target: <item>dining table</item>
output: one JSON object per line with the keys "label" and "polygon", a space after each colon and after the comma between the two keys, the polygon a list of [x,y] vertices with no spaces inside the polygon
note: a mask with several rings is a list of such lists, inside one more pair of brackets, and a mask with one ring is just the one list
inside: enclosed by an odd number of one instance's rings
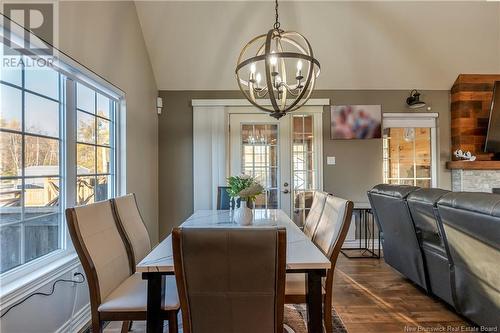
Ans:
{"label": "dining table", "polygon": [[[326,276],[327,270],[331,268],[331,262],[315,245],[289,217],[285,212],[279,209],[253,209],[253,219],[251,225],[242,228],[247,228],[269,226],[285,226],[287,239],[287,248],[286,269],[287,273],[302,273],[306,274],[307,327],[309,333],[318,333],[322,332],[323,309],[322,304],[322,277]],[[142,274],[142,278],[147,280],[147,333],[153,333],[163,332],[163,320],[160,314],[163,288],[165,275],[175,275],[171,234],[154,247],[145,258],[136,265],[136,271]],[[212,228],[243,227],[233,220],[234,210],[197,210],[180,226],[184,228],[195,227]]]}

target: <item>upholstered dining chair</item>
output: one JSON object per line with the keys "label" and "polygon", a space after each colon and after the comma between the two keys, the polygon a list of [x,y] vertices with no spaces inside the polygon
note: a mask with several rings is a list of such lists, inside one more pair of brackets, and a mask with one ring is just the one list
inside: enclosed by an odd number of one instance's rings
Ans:
{"label": "upholstered dining chair", "polygon": [[[104,321],[127,321],[146,320],[147,306],[147,282],[142,279],[140,274],[133,274],[130,264],[129,252],[126,248],[130,246],[126,241],[118,226],[113,214],[112,206],[110,201],[102,201],[97,203],[66,209],[67,222],[70,235],[77,253],[84,269],[89,288],[92,320],[92,329],[94,333],[102,332]],[[165,320],[169,320],[170,333],[177,332],[177,315],[179,308],[179,302],[176,287],[175,280],[173,278],[165,280],[165,296],[161,312]],[[122,331],[126,331],[128,327],[124,325]]]}
{"label": "upholstered dining chair", "polygon": [[328,194],[324,192],[320,191],[314,191],[313,201],[310,210],[304,224],[303,231],[311,240],[314,234],[323,212]]}
{"label": "upholstered dining chair", "polygon": [[129,258],[131,258],[130,263],[132,272],[135,272],[135,267],[151,250],[151,243],[149,235],[139,210],[137,203],[135,194],[133,193],[111,199],[111,202],[115,218],[118,222],[118,226],[122,228],[123,233],[130,246]]}
{"label": "upholstered dining chair", "polygon": [[283,332],[284,296],[286,266],[286,229],[277,227],[245,228],[200,228],[182,227],[174,229],[172,238],[175,272],[180,299],[184,333],[228,333]]}
{"label": "upholstered dining chair", "polygon": [[226,191],[230,188],[227,186],[218,186],[217,189],[217,210],[228,210],[232,207],[234,209],[240,206],[240,199],[235,200],[235,199],[230,197],[228,192]]}
{"label": "upholstered dining chair", "polygon": [[[139,210],[135,193],[131,193],[126,195],[114,198],[110,200],[112,205],[114,215],[122,234],[130,246],[126,247],[129,252],[128,254],[131,270],[134,274],[136,270],[136,264],[140,262],[151,250],[151,244],[150,237]],[[132,330],[132,322],[124,321],[122,330]],[[171,277],[167,277],[167,279],[174,279]]]}
{"label": "upholstered dining chair", "polygon": [[[324,279],[322,288],[324,309],[324,326],[327,333],[333,333],[332,320],[332,295],[334,271],[337,259],[343,243],[345,239],[351,222],[353,207],[353,202],[341,198],[328,195],[325,201],[324,209],[312,239],[315,244],[331,261],[331,267],[327,272],[326,279]],[[306,303],[306,279],[305,274],[301,273],[286,274],[286,280],[285,303],[290,304]]]}

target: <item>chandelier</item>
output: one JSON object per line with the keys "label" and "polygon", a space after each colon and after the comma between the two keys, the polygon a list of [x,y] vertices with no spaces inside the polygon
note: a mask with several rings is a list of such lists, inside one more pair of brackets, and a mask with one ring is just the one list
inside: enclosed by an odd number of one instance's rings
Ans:
{"label": "chandelier", "polygon": [[270,113],[270,115],[278,119],[290,112],[297,110],[307,102],[314,88],[315,82],[320,72],[320,62],[314,58],[312,49],[307,39],[297,32],[281,30],[278,11],[278,0],[275,0],[275,15],[276,19],[273,28],[266,34],[260,35],[252,39],[242,50],[239,56],[236,68],[236,76],[239,87],[249,102],[260,109]]}

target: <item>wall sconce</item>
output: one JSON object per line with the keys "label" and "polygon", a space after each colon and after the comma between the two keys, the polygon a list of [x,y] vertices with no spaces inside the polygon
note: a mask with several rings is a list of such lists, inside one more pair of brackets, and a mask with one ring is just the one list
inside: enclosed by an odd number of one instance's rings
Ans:
{"label": "wall sconce", "polygon": [[416,109],[421,108],[426,106],[426,104],[425,102],[420,100],[420,92],[417,90],[415,89],[410,92],[410,96],[406,99],[406,103],[410,109]]}

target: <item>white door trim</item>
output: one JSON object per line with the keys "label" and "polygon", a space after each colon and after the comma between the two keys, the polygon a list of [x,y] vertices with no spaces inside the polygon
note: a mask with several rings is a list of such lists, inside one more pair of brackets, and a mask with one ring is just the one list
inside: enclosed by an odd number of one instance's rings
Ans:
{"label": "white door trim", "polygon": [[[244,99],[193,99],[191,103],[193,107],[205,107],[209,106],[213,107],[218,106],[222,107],[239,106],[253,106],[248,100]],[[305,106],[330,106],[330,99],[310,99],[306,102]],[[271,105],[271,101],[266,101],[261,104],[264,105]]]}

